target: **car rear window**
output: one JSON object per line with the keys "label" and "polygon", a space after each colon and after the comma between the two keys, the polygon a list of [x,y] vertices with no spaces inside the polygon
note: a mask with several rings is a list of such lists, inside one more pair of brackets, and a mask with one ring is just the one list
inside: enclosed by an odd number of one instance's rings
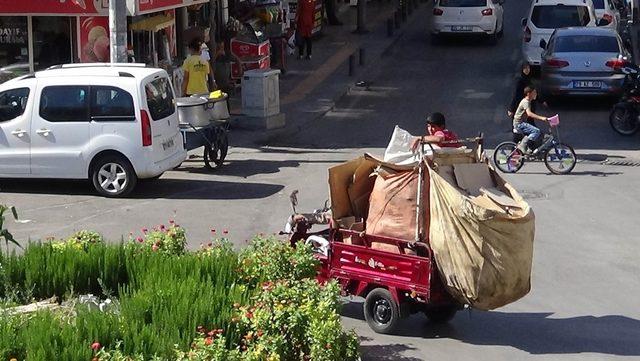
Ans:
{"label": "car rear window", "polygon": [[133,98],[127,91],[116,87],[102,86],[91,86],[91,119],[95,121],[131,121],[135,120],[135,112]]}
{"label": "car rear window", "polygon": [[555,52],[599,52],[616,53],[620,52],[618,41],[615,37],[609,36],[576,35],[575,35],[573,36],[562,36],[555,39],[553,50]]}
{"label": "car rear window", "polygon": [[604,9],[605,7],[605,0],[593,0],[593,4],[595,9]]}
{"label": "car rear window", "polygon": [[487,0],[440,0],[439,6],[443,7],[482,7],[487,6]]}
{"label": "car rear window", "polygon": [[537,28],[546,29],[554,29],[566,27],[585,26],[590,22],[590,18],[589,9],[585,6],[546,5],[542,5],[538,6],[535,6],[531,15],[531,21]]}
{"label": "car rear window", "polygon": [[171,88],[171,84],[167,78],[158,78],[149,83],[145,86],[145,90],[147,101],[147,103],[151,117],[154,121],[157,120],[163,119],[175,113],[175,107],[173,93]]}

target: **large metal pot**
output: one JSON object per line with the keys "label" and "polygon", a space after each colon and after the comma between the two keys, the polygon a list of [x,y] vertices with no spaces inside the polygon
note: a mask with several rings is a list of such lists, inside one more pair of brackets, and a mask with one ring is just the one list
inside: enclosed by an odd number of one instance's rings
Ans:
{"label": "large metal pot", "polygon": [[190,96],[193,97],[197,97],[205,100],[209,103],[205,106],[209,114],[209,119],[213,121],[220,121],[229,119],[230,116],[228,108],[228,94],[224,93],[223,92],[223,96],[218,98],[212,98],[207,94],[200,94]]}
{"label": "large metal pot", "polygon": [[199,127],[208,126],[210,123],[210,117],[207,111],[207,100],[197,97],[182,97],[176,99],[176,101],[178,112],[178,117],[181,124],[191,124],[192,126]]}

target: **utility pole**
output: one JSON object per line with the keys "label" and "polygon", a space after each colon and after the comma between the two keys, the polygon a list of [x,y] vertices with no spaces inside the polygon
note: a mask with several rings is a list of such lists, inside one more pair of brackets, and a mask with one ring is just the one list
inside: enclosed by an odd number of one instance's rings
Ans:
{"label": "utility pole", "polygon": [[127,15],[126,0],[109,0],[109,21],[110,43],[110,59],[111,63],[127,63]]}

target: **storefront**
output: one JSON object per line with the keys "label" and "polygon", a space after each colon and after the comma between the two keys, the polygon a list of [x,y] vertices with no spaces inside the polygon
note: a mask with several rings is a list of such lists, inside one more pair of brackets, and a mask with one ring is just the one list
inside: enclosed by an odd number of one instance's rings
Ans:
{"label": "storefront", "polygon": [[[109,62],[109,52],[108,0],[40,0],[36,1],[0,1],[0,69],[0,76],[4,73],[14,76],[43,69],[52,65],[75,62]],[[190,26],[188,21],[179,22],[183,29],[176,29],[176,8],[183,12],[190,8],[199,7],[210,0],[126,0],[128,15],[128,46],[136,61],[157,65],[163,60],[170,64],[176,60],[177,52],[176,34]]]}

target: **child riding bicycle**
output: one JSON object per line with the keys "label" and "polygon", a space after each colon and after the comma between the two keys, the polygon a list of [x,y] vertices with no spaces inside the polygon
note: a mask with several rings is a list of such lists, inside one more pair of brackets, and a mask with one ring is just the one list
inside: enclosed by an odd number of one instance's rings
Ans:
{"label": "child riding bicycle", "polygon": [[[537,96],[537,91],[535,88],[527,86],[524,90],[524,97],[520,102],[514,114],[513,121],[513,125],[514,131],[526,135],[518,145],[518,148],[525,154],[530,154],[532,150],[528,149],[528,142],[535,142],[539,137],[541,133],[540,129],[526,121],[530,118],[548,122],[548,118],[539,115],[533,112],[531,109],[532,102],[536,100]],[[534,155],[538,149],[537,149],[533,151]]]}

